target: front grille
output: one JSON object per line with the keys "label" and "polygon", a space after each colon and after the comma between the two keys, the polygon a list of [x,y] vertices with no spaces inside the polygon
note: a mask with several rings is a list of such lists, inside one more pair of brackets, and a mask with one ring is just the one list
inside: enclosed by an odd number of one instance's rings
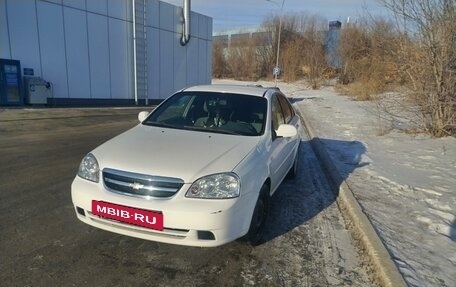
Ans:
{"label": "front grille", "polygon": [[105,185],[109,191],[126,195],[147,198],[165,198],[173,196],[181,188],[185,181],[177,178],[154,176],[129,172],[106,168],[103,171],[103,179]]}

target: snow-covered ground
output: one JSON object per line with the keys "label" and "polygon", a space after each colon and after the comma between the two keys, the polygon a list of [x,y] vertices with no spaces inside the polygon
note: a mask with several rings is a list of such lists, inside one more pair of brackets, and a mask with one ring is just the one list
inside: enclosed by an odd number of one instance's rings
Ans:
{"label": "snow-covered ground", "polygon": [[[304,83],[287,84],[279,83],[279,88],[292,99],[309,121],[325,145],[340,172],[352,189],[355,195],[393,257],[409,286],[456,286],[456,138],[433,139],[425,135],[412,135],[385,125],[382,113],[377,104],[372,102],[358,102],[336,93],[332,87],[324,87],[319,90],[309,90]],[[246,83],[227,80],[214,80],[214,83]],[[272,86],[273,82],[256,82],[265,86]]]}

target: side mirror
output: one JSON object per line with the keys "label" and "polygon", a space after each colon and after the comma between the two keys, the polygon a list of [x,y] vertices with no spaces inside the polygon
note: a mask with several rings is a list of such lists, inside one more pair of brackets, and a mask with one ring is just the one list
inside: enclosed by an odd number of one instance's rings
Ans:
{"label": "side mirror", "polygon": [[295,126],[287,124],[283,124],[279,126],[277,132],[276,130],[276,135],[279,137],[284,137],[284,138],[296,136],[298,132]]}
{"label": "side mirror", "polygon": [[149,113],[150,112],[145,111],[141,111],[138,115],[138,119],[141,123],[142,122],[148,117]]}

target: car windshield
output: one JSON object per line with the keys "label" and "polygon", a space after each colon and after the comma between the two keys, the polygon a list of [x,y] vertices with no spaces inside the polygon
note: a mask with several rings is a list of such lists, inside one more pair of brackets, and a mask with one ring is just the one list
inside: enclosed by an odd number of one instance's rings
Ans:
{"label": "car windshield", "polygon": [[265,125],[267,105],[266,99],[261,97],[237,94],[206,92],[181,92],[172,96],[156,109],[151,114],[143,123],[147,125],[190,130],[249,136],[257,136],[263,134]]}

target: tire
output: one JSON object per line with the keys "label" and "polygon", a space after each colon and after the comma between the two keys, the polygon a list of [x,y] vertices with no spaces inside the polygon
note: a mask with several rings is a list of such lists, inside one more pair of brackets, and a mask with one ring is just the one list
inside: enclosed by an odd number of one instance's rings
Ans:
{"label": "tire", "polygon": [[267,185],[263,185],[263,187],[261,188],[259,196],[255,206],[247,237],[248,240],[252,246],[256,246],[262,243],[262,241],[264,234],[266,222],[269,214],[270,208],[270,202],[269,189]]}

